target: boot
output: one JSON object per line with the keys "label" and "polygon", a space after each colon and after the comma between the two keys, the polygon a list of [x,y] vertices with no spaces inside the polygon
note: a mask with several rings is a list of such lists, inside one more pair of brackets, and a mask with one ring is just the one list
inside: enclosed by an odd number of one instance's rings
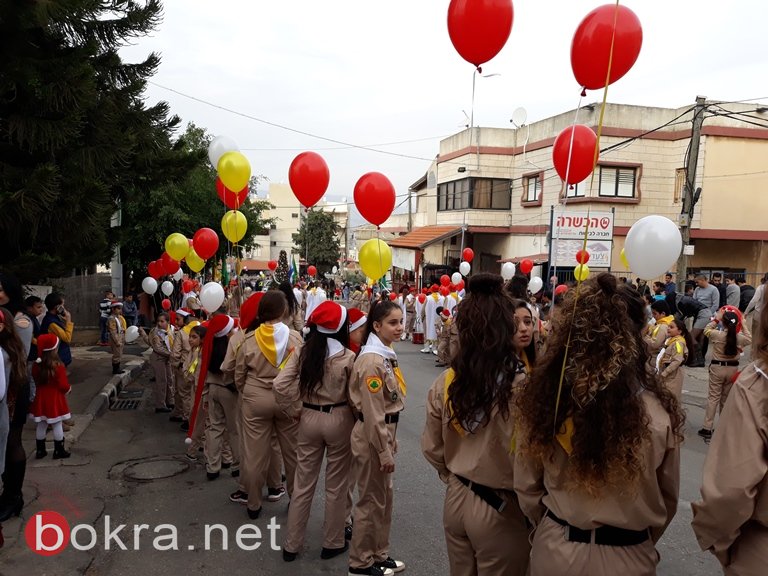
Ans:
{"label": "boot", "polygon": [[46,440],[45,439],[41,440],[36,440],[36,459],[40,459],[44,458],[48,455],[46,448]]}
{"label": "boot", "polygon": [[123,373],[122,372],[122,370],[120,368],[120,364],[118,363],[112,363],[112,374],[114,375]]}
{"label": "boot", "polygon": [[53,459],[60,459],[69,458],[72,454],[64,449],[64,440],[58,441],[54,440],[54,448]]}
{"label": "boot", "polygon": [[22,493],[22,486],[24,481],[26,466],[26,460],[6,462],[6,469],[2,476],[3,480],[3,492],[0,498],[0,522],[6,521],[13,516],[19,516],[24,504]]}

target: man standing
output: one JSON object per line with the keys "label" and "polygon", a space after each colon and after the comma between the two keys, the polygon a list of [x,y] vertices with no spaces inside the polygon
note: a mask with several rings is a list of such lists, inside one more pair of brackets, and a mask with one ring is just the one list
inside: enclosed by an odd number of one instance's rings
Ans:
{"label": "man standing", "polygon": [[739,277],[736,281],[736,283],[740,289],[740,299],[739,308],[742,313],[745,311],[755,292],[755,288],[747,283],[743,277]]}
{"label": "man standing", "polygon": [[739,286],[736,282],[736,276],[733,274],[728,274],[725,276],[726,288],[726,304],[735,307],[739,309],[741,297],[741,290]]}
{"label": "man standing", "polygon": [[718,291],[719,295],[719,304],[718,309],[726,304],[727,297],[726,292],[726,287],[722,280],[723,280],[721,272],[716,272],[712,274],[712,285],[714,285]]}
{"label": "man standing", "polygon": [[[720,307],[720,293],[717,287],[709,283],[707,279],[702,273],[696,276],[696,283],[697,287],[694,291],[693,297],[698,301],[709,309],[710,318],[713,318],[717,313]],[[709,340],[705,338],[702,330],[693,337],[698,339],[702,353],[702,358],[706,358]],[[693,329],[697,329],[696,324]]]}
{"label": "man standing", "polygon": [[114,295],[111,290],[106,290],[104,297],[99,303],[100,321],[100,338],[99,345],[104,346],[109,346],[109,336],[107,328],[107,321],[111,313],[111,304],[114,299]]}
{"label": "man standing", "polygon": [[[47,295],[44,302],[47,310],[47,312],[41,324],[40,334],[50,333],[55,334],[59,339],[59,345],[58,354],[62,362],[66,366],[70,365],[72,360],[70,345],[73,333],[74,325],[72,321],[70,312],[64,307],[65,301],[63,297],[60,293],[53,292]],[[110,314],[111,312],[111,301],[110,303]]]}
{"label": "man standing", "polygon": [[665,275],[665,282],[664,293],[667,295],[671,294],[676,293],[676,283],[672,280],[673,276],[671,272],[667,272]]}

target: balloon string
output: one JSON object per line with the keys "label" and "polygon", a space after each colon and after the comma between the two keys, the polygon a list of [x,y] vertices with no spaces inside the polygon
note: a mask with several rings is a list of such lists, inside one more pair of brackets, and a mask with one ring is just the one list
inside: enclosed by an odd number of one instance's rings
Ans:
{"label": "balloon string", "polygon": [[[379,271],[383,270],[383,264],[381,252],[380,227],[377,227],[377,249],[379,257],[379,265],[380,263]],[[378,278],[378,282],[381,288],[381,278]],[[386,271],[384,271],[384,277],[386,285]]]}

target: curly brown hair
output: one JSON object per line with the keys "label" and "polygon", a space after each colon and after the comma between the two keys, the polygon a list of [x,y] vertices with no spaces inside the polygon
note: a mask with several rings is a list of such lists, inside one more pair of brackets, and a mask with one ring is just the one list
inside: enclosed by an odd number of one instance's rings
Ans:
{"label": "curly brown hair", "polygon": [[[535,459],[551,459],[556,444],[554,433],[562,430],[566,418],[571,417],[574,427],[569,464],[572,470],[571,481],[575,487],[597,496],[605,487],[632,493],[644,464],[640,449],[650,436],[649,421],[640,392],[644,390],[655,395],[669,415],[674,433],[681,442],[684,416],[676,397],[645,369],[648,356],[642,338],[642,330],[645,325],[644,304],[637,292],[629,286],[618,283],[612,275],[603,273],[582,283],[579,289],[567,292],[559,314],[554,315],[552,332],[547,343],[547,350],[539,361],[529,384],[517,397],[520,428],[519,448],[523,453]],[[565,363],[559,409],[556,407],[561,375]]]}
{"label": "curly brown hair", "polygon": [[512,386],[519,364],[512,342],[516,328],[512,297],[503,289],[503,279],[496,274],[481,273],[471,276],[467,289],[468,296],[459,303],[455,319],[459,337],[458,353],[451,358],[451,367],[456,374],[450,388],[450,399],[453,410],[452,420],[466,429],[472,428],[473,422],[483,426],[487,424],[495,407],[503,418],[508,419],[510,402],[513,392]]}

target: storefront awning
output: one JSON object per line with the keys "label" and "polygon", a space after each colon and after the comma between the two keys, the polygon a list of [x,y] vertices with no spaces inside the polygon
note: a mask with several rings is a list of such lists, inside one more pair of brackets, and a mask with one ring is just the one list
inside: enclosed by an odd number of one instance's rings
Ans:
{"label": "storefront awning", "polygon": [[453,226],[426,226],[413,230],[409,233],[389,241],[389,245],[393,247],[413,249],[412,250],[422,249],[434,243],[451,237],[461,232],[461,227]]}

